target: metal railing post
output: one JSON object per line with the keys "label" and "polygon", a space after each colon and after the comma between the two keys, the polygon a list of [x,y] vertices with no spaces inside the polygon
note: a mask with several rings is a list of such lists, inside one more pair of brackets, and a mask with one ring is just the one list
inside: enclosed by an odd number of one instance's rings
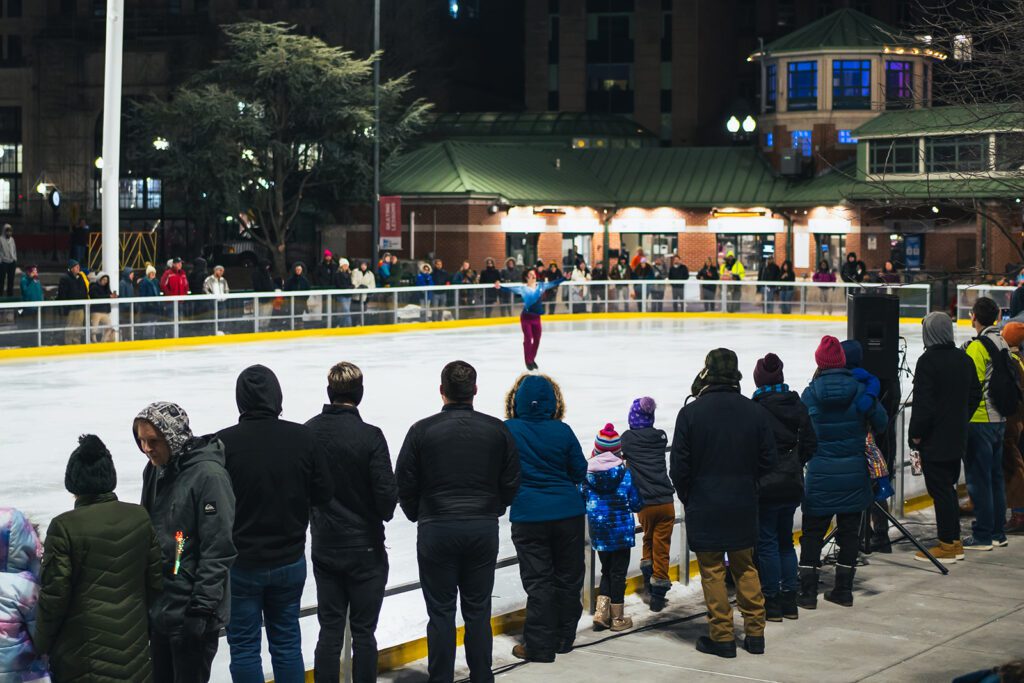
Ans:
{"label": "metal railing post", "polygon": [[729,286],[724,280],[720,286],[721,294],[721,312],[728,312],[727,302],[728,300],[728,292]]}
{"label": "metal railing post", "polygon": [[214,331],[215,335],[219,333],[219,302],[216,298],[214,301]]}
{"label": "metal railing post", "polygon": [[253,330],[254,334],[259,332],[260,311],[260,300],[259,296],[254,294],[253,303],[254,326]]}
{"label": "metal railing post", "polygon": [[647,282],[641,282],[641,297],[640,312],[644,313],[648,312],[648,296]]}
{"label": "metal railing post", "polygon": [[332,321],[333,312],[333,295],[326,295],[327,305],[326,309],[327,311],[327,323],[326,325],[327,329],[332,329],[333,325],[333,319]]}
{"label": "metal railing post", "polygon": [[585,553],[584,557],[585,567],[585,578],[583,590],[583,599],[584,605],[590,614],[594,614],[596,609],[596,595],[595,588],[596,566],[596,554],[591,543],[589,521],[585,522]]}
{"label": "metal railing post", "polygon": [[88,301],[85,302],[84,329],[85,333],[85,344],[89,344],[92,343],[91,336],[91,303]]}
{"label": "metal railing post", "polygon": [[43,336],[42,307],[36,307],[37,315],[37,344],[40,348],[43,344],[42,338]]}
{"label": "metal railing post", "polygon": [[399,320],[398,309],[398,294],[397,290],[392,290],[391,295],[393,300],[392,304],[393,314],[393,324],[398,324]]}
{"label": "metal railing post", "polygon": [[351,613],[351,608],[346,613],[343,642],[341,665],[341,680],[345,683],[351,683],[353,679],[352,674],[352,641],[350,617]]}
{"label": "metal railing post", "polygon": [[898,517],[903,517],[905,512],[905,461],[906,437],[905,430],[906,426],[905,415],[906,406],[899,411],[897,419],[897,442],[898,440],[897,453],[898,457],[895,465],[898,469],[898,478],[896,478],[896,506],[895,515]]}
{"label": "metal railing post", "polygon": [[687,538],[685,524],[685,513],[682,513],[679,528],[678,536],[680,552],[680,574],[679,581],[685,585],[689,585],[689,549],[687,543]]}
{"label": "metal railing post", "polygon": [[173,338],[180,338],[179,325],[179,301],[175,299],[172,303],[173,309],[172,316],[173,314]]}

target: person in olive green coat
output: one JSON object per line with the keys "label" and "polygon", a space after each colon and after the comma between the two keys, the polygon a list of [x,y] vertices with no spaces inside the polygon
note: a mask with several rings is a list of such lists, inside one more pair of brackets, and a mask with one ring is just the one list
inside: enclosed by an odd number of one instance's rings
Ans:
{"label": "person in olive green coat", "polygon": [[65,488],[76,497],[75,509],[55,517],[48,527],[41,572],[41,589],[32,639],[38,653],[48,655],[54,683],[78,682],[101,683],[130,681],[144,683],[152,680],[149,650],[148,606],[162,588],[160,549],[148,514],[141,506],[120,502],[113,491],[116,486],[116,473],[111,455],[98,436],[85,435],[69,459],[65,476]]}

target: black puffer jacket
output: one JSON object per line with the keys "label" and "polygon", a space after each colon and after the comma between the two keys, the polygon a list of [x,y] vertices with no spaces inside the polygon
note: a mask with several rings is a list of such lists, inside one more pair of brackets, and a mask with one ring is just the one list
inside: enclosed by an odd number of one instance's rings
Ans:
{"label": "black puffer jacket", "polygon": [[384,522],[392,520],[397,501],[397,489],[387,443],[381,429],[363,422],[356,407],[333,405],[323,406],[323,412],[305,423],[311,429],[325,454],[334,485],[334,496],[326,505],[312,508],[311,516],[312,553],[314,558],[335,549],[383,546],[385,538]]}
{"label": "black puffer jacket", "polygon": [[646,506],[670,503],[674,501],[674,490],[668,475],[667,456],[667,435],[663,430],[651,427],[625,430],[621,437],[623,457],[632,473],[633,482],[639,490]]}
{"label": "black puffer jacket", "polygon": [[[229,571],[237,555],[231,532],[234,523],[235,499],[229,477],[224,468],[223,444],[212,435],[193,439],[186,444],[184,452],[161,469],[147,463],[144,471],[142,505],[149,513],[162,554],[164,582],[163,591],[149,607],[151,627],[160,633],[171,634],[181,630],[186,615],[209,616],[208,627],[212,631],[226,625],[230,616],[230,604],[228,588]],[[178,550],[175,536],[180,530],[183,540],[179,568],[175,571]]]}
{"label": "black puffer jacket", "polygon": [[48,655],[54,681],[101,683],[128,681],[143,683],[151,680],[148,610],[163,586],[161,553],[149,515],[139,506],[120,502],[113,493],[77,498],[74,510],[57,516],[48,527],[33,641],[37,653]]}
{"label": "black puffer jacket", "polygon": [[397,461],[396,470],[400,505],[409,520],[423,522],[439,519],[495,519],[501,516],[514,499],[520,484],[520,466],[518,450],[510,432],[500,420],[474,410],[471,404],[446,404],[441,412],[416,423],[409,430]]}
{"label": "black puffer jacket", "polygon": [[304,554],[310,507],[324,504],[331,500],[333,487],[323,454],[311,430],[305,426],[279,419],[282,409],[282,391],[277,378],[269,368],[257,364],[242,371],[236,383],[236,400],[240,414],[239,424],[221,431],[217,436],[224,442],[226,465],[237,499],[233,541],[238,549],[238,566],[247,568],[276,567],[297,562]]}
{"label": "black puffer jacket", "polygon": [[[919,448],[923,462],[952,462],[961,460],[966,452],[968,425],[982,398],[982,390],[974,363],[970,357],[951,343],[929,346],[918,360],[914,376],[914,403],[909,425],[908,436],[913,447]],[[918,438],[921,443],[913,443]]]}
{"label": "black puffer jacket", "polygon": [[806,407],[801,401],[799,395],[787,388],[783,391],[770,391],[756,394],[752,400],[767,411],[776,445],[777,458],[771,471],[761,477],[759,483],[759,502],[763,504],[800,504],[804,489],[803,468],[817,450],[817,438]]}

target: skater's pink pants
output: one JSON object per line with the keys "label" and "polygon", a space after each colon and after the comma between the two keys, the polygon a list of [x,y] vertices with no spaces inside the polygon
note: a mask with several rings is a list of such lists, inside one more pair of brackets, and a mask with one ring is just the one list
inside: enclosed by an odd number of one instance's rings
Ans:
{"label": "skater's pink pants", "polygon": [[523,333],[523,343],[525,364],[530,365],[535,361],[539,346],[542,332],[541,323],[541,316],[531,313],[523,312],[520,319]]}

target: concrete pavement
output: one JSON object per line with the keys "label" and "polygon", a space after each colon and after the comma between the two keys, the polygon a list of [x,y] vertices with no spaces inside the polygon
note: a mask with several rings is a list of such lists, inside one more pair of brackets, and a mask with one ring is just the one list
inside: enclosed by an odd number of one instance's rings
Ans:
{"label": "concrete pavement", "polygon": [[[948,681],[957,675],[1024,657],[1024,537],[1011,537],[1009,547],[986,552],[969,552],[967,560],[951,566],[949,576],[943,576],[929,564],[915,561],[910,543],[894,543],[893,555],[871,555],[869,566],[859,568],[854,587],[855,605],[846,609],[820,599],[817,611],[800,611],[800,620],[767,624],[767,654],[754,657],[741,649],[736,660],[726,660],[696,652],[695,639],[707,632],[698,580],[686,587],[676,584],[669,594],[670,608],[655,616],[634,596],[627,597],[627,613],[634,615],[638,629],[623,634],[593,633],[582,620],[576,650],[551,664],[515,664],[509,653],[516,641],[508,637],[495,638],[495,664],[500,681],[512,683],[595,681],[675,682],[680,681],[891,681]],[[935,541],[930,510],[909,516],[910,529],[924,540]],[[424,679],[425,662],[418,662],[403,670],[382,676],[384,680],[410,682]],[[832,567],[824,568],[822,590],[833,585]],[[742,625],[737,612],[736,633],[742,639]],[[456,678],[469,674],[463,667]]]}

